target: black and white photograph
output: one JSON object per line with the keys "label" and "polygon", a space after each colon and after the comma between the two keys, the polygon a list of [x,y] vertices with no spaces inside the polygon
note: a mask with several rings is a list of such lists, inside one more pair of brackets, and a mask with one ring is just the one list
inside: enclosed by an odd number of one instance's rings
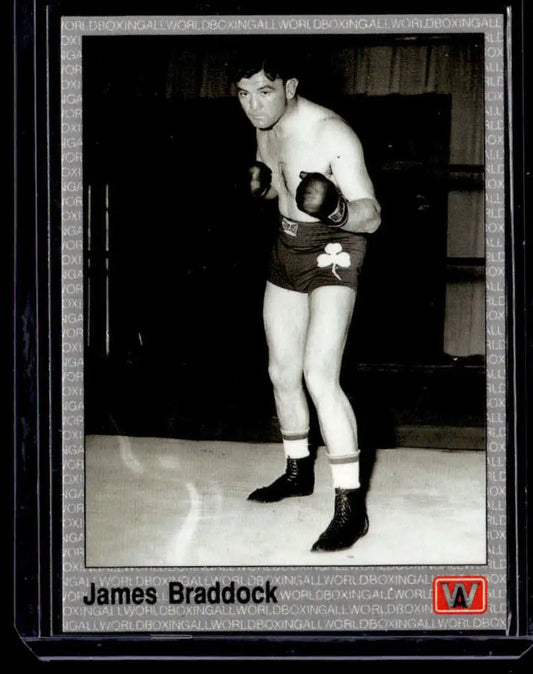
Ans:
{"label": "black and white photograph", "polygon": [[232,35],[92,35],[83,37],[83,181],[85,562],[87,567],[147,567],[483,565],[487,562],[487,428],[485,162],[485,40],[481,33],[335,34],[247,34]]}

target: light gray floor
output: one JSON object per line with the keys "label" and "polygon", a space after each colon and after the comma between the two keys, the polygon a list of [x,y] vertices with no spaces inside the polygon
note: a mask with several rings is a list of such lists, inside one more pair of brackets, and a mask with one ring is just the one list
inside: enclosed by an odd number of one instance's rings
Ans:
{"label": "light gray floor", "polygon": [[348,550],[332,553],[310,553],[310,546],[330,521],[333,511],[333,489],[323,447],[319,451],[316,466],[316,487],[313,496],[285,500],[275,504],[259,504],[246,501],[247,494],[278,476],[285,467],[281,445],[98,436],[86,438],[86,566],[294,566],[485,564],[485,453],[480,451],[450,451],[408,448],[378,450],[367,500],[370,523],[369,533]]}

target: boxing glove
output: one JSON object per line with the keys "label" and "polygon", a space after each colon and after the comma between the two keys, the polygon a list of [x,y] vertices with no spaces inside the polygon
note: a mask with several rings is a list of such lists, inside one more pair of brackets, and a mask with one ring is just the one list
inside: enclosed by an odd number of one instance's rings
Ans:
{"label": "boxing glove", "polygon": [[250,194],[254,197],[259,198],[265,196],[271,187],[272,172],[268,166],[262,162],[257,161],[249,168],[250,190]]}
{"label": "boxing glove", "polygon": [[301,181],[297,188],[295,197],[298,208],[309,215],[316,217],[333,228],[339,228],[346,224],[349,216],[347,200],[339,192],[333,182],[319,172],[308,173],[303,171],[299,173]]}

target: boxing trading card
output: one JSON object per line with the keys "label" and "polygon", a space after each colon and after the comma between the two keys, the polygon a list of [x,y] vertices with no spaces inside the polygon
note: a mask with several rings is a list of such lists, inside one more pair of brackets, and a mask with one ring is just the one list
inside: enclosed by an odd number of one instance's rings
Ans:
{"label": "boxing trading card", "polygon": [[[39,657],[188,657],[216,655],[347,657],[471,654],[518,658],[531,645],[525,598],[526,483],[520,395],[524,386],[516,279],[524,272],[517,249],[522,223],[520,180],[516,181],[520,62],[514,55],[523,20],[521,3],[487,3],[487,10],[428,11],[332,10],[297,12],[198,8],[174,3],[172,10],[122,3],[118,12],[103,3],[52,2],[35,2],[31,36],[17,32],[19,76],[15,88],[23,104],[32,85],[21,74],[35,67],[32,110],[18,124],[34,119],[31,135],[16,137],[19,155],[30,148],[34,177],[19,181],[17,223],[21,245],[34,240],[31,260],[17,263],[26,281],[18,279],[15,307],[20,390],[16,423],[16,624],[23,639]],[[25,27],[30,3],[18,3],[16,22]],[[25,186],[35,192],[34,203],[22,193]]]}

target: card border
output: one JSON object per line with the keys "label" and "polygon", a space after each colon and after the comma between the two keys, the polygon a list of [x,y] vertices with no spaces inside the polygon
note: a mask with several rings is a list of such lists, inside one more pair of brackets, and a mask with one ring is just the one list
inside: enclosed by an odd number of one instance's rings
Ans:
{"label": "card border", "polygon": [[[17,294],[15,317],[15,337],[20,339],[22,320],[26,321],[25,329],[33,351],[22,353],[19,346],[15,359],[15,410],[29,420],[34,433],[26,447],[40,458],[31,457],[29,470],[20,469],[21,431],[15,437],[15,462],[17,469],[15,483],[17,511],[23,503],[31,512],[36,506],[35,500],[22,495],[23,490],[35,484],[45,494],[50,493],[52,480],[48,471],[50,458],[45,450],[50,443],[49,432],[38,420],[40,416],[46,417],[52,404],[48,403],[48,379],[57,379],[51,359],[42,354],[50,354],[50,343],[42,344],[42,333],[37,337],[37,327],[47,326],[50,333],[49,310],[54,298],[54,271],[47,270],[48,244],[22,223],[21,193],[24,188],[35,195],[35,218],[42,223],[41,201],[37,206],[36,182],[42,182],[47,170],[36,163],[29,167],[23,159],[31,144],[22,135],[21,130],[33,129],[35,144],[30,154],[36,158],[39,148],[36,137],[43,134],[43,122],[34,118],[35,110],[46,109],[47,93],[45,83],[29,63],[27,46],[21,46],[21,37],[16,35],[18,39],[17,100],[24,103],[24,114],[17,110],[15,134],[15,153],[18,159],[17,176],[24,178],[17,183],[15,215],[16,234],[15,251],[15,278]],[[516,411],[524,411],[527,385],[519,364],[526,359],[527,346],[520,311],[526,290],[512,282],[507,285],[512,316],[511,347],[509,376],[515,397],[510,400],[515,469],[508,474],[515,498],[523,486],[517,467],[526,465],[522,450],[522,440],[527,432],[526,419]],[[513,155],[509,165],[515,177],[509,198],[514,209],[509,246],[514,269],[522,272],[525,286],[530,282],[525,270],[530,268],[519,243],[525,231],[524,218],[516,209],[524,208],[525,197],[519,182],[525,178],[520,162],[524,148],[524,131],[520,128],[518,111],[526,95],[521,63],[516,70],[514,63],[512,81],[509,85],[513,107],[510,113],[513,119],[511,144]],[[34,618],[28,621],[27,606],[38,606],[37,615],[40,631],[46,634],[53,619],[52,613],[51,590],[46,581],[47,576],[54,577],[53,550],[49,553],[49,546],[36,559],[32,551],[25,563],[34,567],[39,602],[32,601],[32,588],[27,593],[18,586],[18,600],[17,621],[22,633],[31,633],[35,628]],[[50,540],[46,529],[53,528],[45,502],[39,499],[40,527],[17,518],[15,530],[16,555],[15,562],[17,577],[20,578],[22,551],[34,550],[35,538],[44,541]],[[43,45],[42,29],[45,22],[42,15],[33,19],[33,51],[39,51]],[[515,544],[520,552],[510,562],[524,571],[530,562],[523,553],[517,527],[508,533],[516,536]],[[525,511],[526,505],[515,499],[509,510],[518,523],[528,524]],[[524,618],[528,610],[523,598],[515,604],[520,610],[516,622],[517,633],[524,635]],[[23,260],[24,248],[33,243],[37,252],[37,263],[34,267]],[[22,73],[30,71],[37,76],[34,91],[22,84]],[[527,586],[522,572],[515,580],[517,594]],[[20,298],[26,289],[34,306],[24,307]],[[30,636],[26,641],[35,645],[45,643]],[[524,12],[523,3],[506,3],[506,7],[519,5],[518,10]],[[521,45],[513,37],[513,56]],[[511,28],[520,36],[520,21]],[[28,99],[34,103],[32,112],[27,111]],[[26,370],[26,382],[21,373],[21,368]],[[20,26],[28,17],[19,17]],[[54,176],[46,176],[48,185]],[[37,392],[38,404],[32,399]],[[522,392],[522,397],[515,398],[518,391]],[[18,8],[29,3],[20,2]],[[54,209],[48,201],[48,210]],[[37,181],[31,178],[36,173]]]}

